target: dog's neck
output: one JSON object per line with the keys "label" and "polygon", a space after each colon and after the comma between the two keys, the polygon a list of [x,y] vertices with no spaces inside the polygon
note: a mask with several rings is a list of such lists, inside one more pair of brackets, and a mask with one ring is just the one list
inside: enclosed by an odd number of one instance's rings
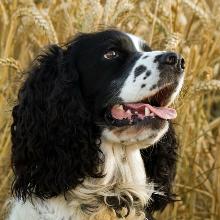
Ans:
{"label": "dog's neck", "polygon": [[[105,161],[103,169],[104,177],[102,178],[88,178],[79,186],[71,192],[72,201],[77,201],[78,204],[71,202],[75,209],[78,207],[85,215],[89,216],[95,212],[100,213],[100,211],[105,209],[109,210],[119,217],[133,216],[133,217],[144,215],[143,210],[145,205],[149,202],[150,198],[154,192],[154,188],[153,184],[147,182],[143,161],[138,146],[126,146],[122,144],[110,142],[103,138],[102,140],[101,149],[105,157]],[[98,217],[93,219],[99,219]]]}
{"label": "dog's neck", "polygon": [[110,142],[103,138],[102,142],[101,149],[105,156],[104,174],[106,174],[106,176],[102,179],[103,183],[103,184],[107,184],[111,182],[120,183],[128,183],[136,185],[142,185],[142,186],[146,184],[146,177],[145,170],[143,162],[138,145],[135,144],[131,146],[127,146],[123,144],[118,143]]}

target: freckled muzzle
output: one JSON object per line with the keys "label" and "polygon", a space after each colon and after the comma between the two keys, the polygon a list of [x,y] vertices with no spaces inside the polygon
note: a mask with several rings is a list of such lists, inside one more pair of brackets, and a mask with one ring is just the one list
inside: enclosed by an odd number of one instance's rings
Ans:
{"label": "freckled muzzle", "polygon": [[172,52],[154,51],[156,52],[149,52],[149,54],[140,58],[135,65],[130,75],[131,80],[123,85],[124,91],[122,101],[121,103],[116,103],[107,108],[105,115],[105,117],[107,124],[118,127],[136,125],[152,126],[156,123],[163,124],[165,121],[174,119],[177,115],[175,109],[166,106],[175,98],[178,93],[178,85],[181,89],[181,80],[185,66],[184,65],[184,59],[176,53]]}

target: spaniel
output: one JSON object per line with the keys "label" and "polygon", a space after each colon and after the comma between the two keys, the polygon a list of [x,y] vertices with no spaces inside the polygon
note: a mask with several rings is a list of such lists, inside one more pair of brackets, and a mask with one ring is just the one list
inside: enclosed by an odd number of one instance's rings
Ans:
{"label": "spaniel", "polygon": [[184,76],[184,60],[178,53],[162,51],[154,51],[139,37],[113,29],[103,31],[77,35],[73,40],[62,46],[50,45],[47,51],[38,56],[27,73],[27,77],[19,92],[17,104],[13,109],[13,122],[11,127],[12,141],[12,165],[14,173],[12,206],[9,216],[9,220],[115,220],[119,219],[136,220],[153,219],[152,215],[155,211],[164,209],[167,204],[175,200],[175,196],[172,191],[172,184],[175,174],[178,146],[171,120],[176,117],[175,109],[168,107],[176,98],[182,87]]}

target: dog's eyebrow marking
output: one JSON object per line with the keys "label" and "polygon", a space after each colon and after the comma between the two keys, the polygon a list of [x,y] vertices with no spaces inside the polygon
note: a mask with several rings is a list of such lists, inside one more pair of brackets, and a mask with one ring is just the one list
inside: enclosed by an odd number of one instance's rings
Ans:
{"label": "dog's eyebrow marking", "polygon": [[143,52],[143,50],[141,46],[141,44],[142,42],[140,38],[132,34],[126,33],[132,42],[135,48],[138,52]]}
{"label": "dog's eyebrow marking", "polygon": [[142,65],[141,65],[137,67],[136,67],[134,71],[135,77],[135,79],[141,74],[147,70],[146,66]]}

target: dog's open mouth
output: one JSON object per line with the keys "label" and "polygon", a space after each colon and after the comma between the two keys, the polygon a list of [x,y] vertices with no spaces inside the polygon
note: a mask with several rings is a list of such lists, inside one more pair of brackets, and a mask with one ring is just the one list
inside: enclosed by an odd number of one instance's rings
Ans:
{"label": "dog's open mouth", "polygon": [[177,115],[176,110],[172,108],[166,106],[169,101],[169,100],[175,89],[176,88],[173,85],[164,87],[158,91],[152,96],[144,99],[139,102],[131,103],[127,103],[117,104],[113,106],[109,109],[108,117],[108,121],[110,120],[112,125],[117,126],[134,125],[140,123],[144,124],[148,124],[155,121],[156,120],[168,120],[175,119]]}

